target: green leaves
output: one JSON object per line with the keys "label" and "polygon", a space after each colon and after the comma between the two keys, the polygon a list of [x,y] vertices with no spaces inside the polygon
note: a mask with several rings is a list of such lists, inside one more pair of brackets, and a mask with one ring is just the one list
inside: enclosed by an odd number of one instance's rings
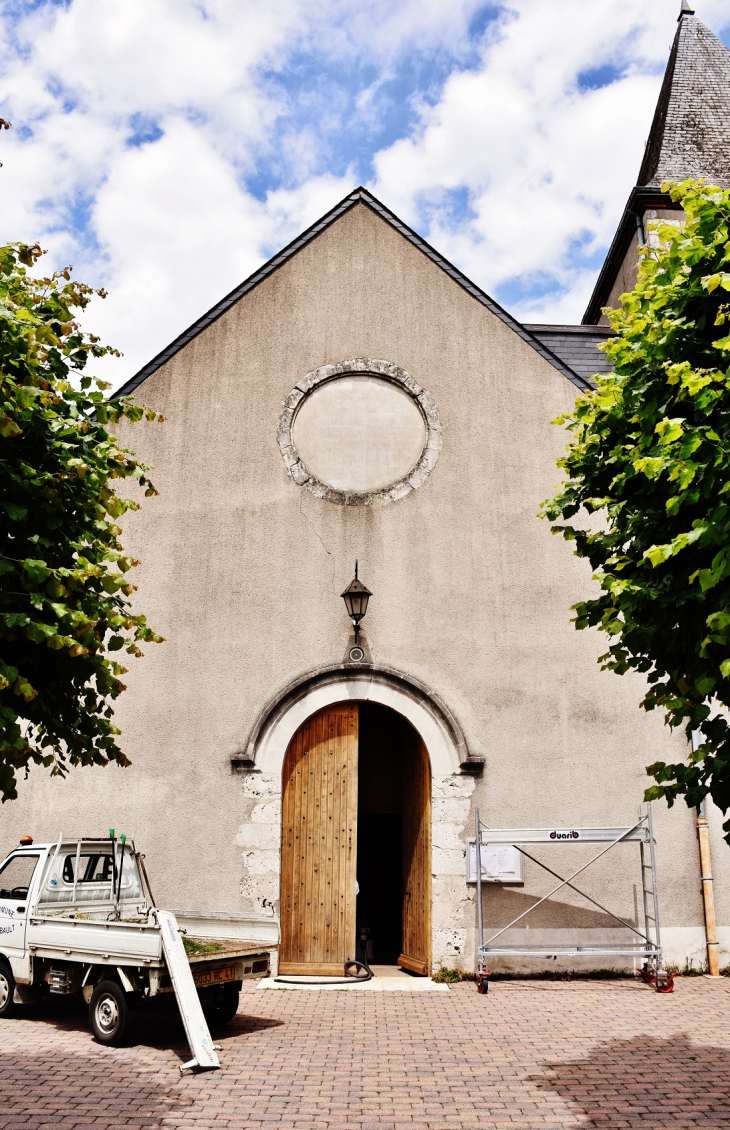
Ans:
{"label": "green leaves", "polygon": [[[686,213],[685,225],[657,224],[660,246],[641,260],[636,288],[621,298],[621,310],[606,312],[616,335],[604,345],[615,372],[596,378],[597,390],[577,398],[573,412],[561,418],[572,439],[559,463],[567,475],[557,495],[543,503],[543,514],[591,565],[601,586],[600,596],[576,605],[576,628],[597,627],[610,641],[601,665],[620,674],[634,669],[648,680],[642,707],[663,710],[669,727],[701,732],[702,746],[686,765],[657,762],[647,769],[657,782],[645,795],[673,802],[680,794],[694,806],[709,792],[724,812],[730,808],[730,731],[723,708],[730,706],[730,477],[730,336],[719,336],[715,327],[730,322],[730,192],[689,180],[680,185],[663,186]],[[598,516],[589,530],[583,519]],[[580,513],[581,526],[569,524]]]}
{"label": "green leaves", "polygon": [[103,400],[106,384],[82,373],[89,360],[116,352],[80,330],[74,315],[84,310],[96,292],[72,279],[68,269],[43,279],[24,268],[38,266],[40,247],[20,244],[0,247],[0,494],[3,518],[0,522],[0,794],[4,800],[16,796],[16,772],[38,763],[61,775],[73,764],[130,764],[117,743],[110,704],[125,688],[119,677],[126,671],[108,653],[122,649],[141,657],[139,641],[162,642],[141,614],[132,612],[128,598],[135,591],[126,574],[138,563],[122,551],[118,519],[139,508],[139,502],[117,495],[113,487],[127,477],[135,481],[147,498],[157,494],[147,475],[149,468],[120,446],[105,425],[121,420],[160,419],[154,411],[125,400]]}
{"label": "green leaves", "polygon": [[722,272],[718,272],[711,275],[705,276],[701,281],[703,287],[711,294],[720,286],[726,291],[730,291],[730,273]]}
{"label": "green leaves", "polygon": [[659,436],[659,445],[664,446],[673,443],[681,437],[684,433],[684,428],[685,420],[682,418],[669,419],[665,418],[658,422],[654,430]]}
{"label": "green leaves", "polygon": [[651,549],[644,551],[644,557],[648,559],[654,567],[655,567],[672,556],[672,545],[663,545],[661,546],[652,546]]}

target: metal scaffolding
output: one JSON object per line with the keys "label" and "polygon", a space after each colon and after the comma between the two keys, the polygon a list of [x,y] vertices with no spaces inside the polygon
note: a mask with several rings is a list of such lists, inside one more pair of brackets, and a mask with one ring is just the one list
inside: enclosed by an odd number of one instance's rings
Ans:
{"label": "metal scaffolding", "polygon": [[[482,823],[477,809],[475,815],[476,873],[478,929],[478,958],[480,991],[486,991],[488,974],[486,964],[489,956],[557,957],[564,956],[628,956],[643,962],[643,979],[660,987],[667,983],[667,975],[661,970],[662,958],[655,856],[651,806],[647,804],[645,813],[639,805],[637,822],[629,827],[554,829],[493,829]],[[577,893],[635,935],[637,940],[624,943],[541,945],[536,946],[500,944],[496,941],[566,886]],[[486,845],[511,845],[525,857],[560,881],[552,890],[512,921],[484,941],[483,898],[484,868],[481,849]],[[613,848],[622,843],[639,843],[643,898],[644,930],[639,929],[575,885],[574,880]],[[566,845],[586,843],[606,845],[591,859],[565,878],[524,849],[526,844],[558,844]]]}

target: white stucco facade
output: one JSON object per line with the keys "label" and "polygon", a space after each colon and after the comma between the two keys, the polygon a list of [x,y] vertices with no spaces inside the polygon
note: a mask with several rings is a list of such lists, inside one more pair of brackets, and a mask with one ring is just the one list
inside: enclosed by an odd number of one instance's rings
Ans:
{"label": "white stucco facade", "polygon": [[[476,925],[473,887],[466,883],[465,852],[477,804],[491,827],[629,825],[647,785],[646,764],[684,757],[684,741],[640,709],[642,679],[601,672],[596,660],[605,648],[597,633],[574,631],[569,607],[592,591],[590,573],[536,513],[560,477],[555,465],[566,436],[549,422],[572,406],[578,389],[530,340],[364,203],[355,203],[153,369],[135,395],[165,415],[165,425],[125,430],[123,439],[153,466],[159,496],[126,522],[124,545],[139,560],[135,601],[167,641],[133,664],[116,715],[132,767],[76,770],[63,782],[35,769],[0,815],[3,848],[28,831],[40,840],[123,828],[145,852],[158,903],[213,916],[277,921],[279,909],[282,767],[288,743],[307,716],[346,699],[389,707],[408,719],[426,743],[432,774],[432,964],[473,966]],[[295,412],[310,374],[350,375],[399,380],[424,416],[421,460],[387,499],[377,478],[358,496],[309,476],[295,450]],[[703,960],[703,921],[694,815],[680,804],[654,807],[661,904],[667,952],[677,964]],[[611,921],[569,892],[535,918],[529,938],[610,937]],[[619,913],[636,922],[640,897],[634,864],[603,861],[590,883]],[[346,661],[351,631],[340,596],[356,561],[373,595],[364,626],[366,656],[359,666]],[[484,906],[487,926],[502,927],[547,890],[539,873],[526,872],[524,889],[490,889]],[[730,943],[730,854],[711,813],[722,945]]]}

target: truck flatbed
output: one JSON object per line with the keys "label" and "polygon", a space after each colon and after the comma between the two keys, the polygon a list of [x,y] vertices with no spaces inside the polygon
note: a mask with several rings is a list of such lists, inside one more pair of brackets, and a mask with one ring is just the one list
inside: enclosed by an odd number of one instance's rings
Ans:
{"label": "truck flatbed", "polygon": [[[236,1013],[242,980],[265,976],[269,971],[271,939],[250,940],[187,936],[170,912],[159,910],[154,905],[141,856],[130,843],[111,837],[68,841],[61,836],[57,844],[21,843],[0,866],[0,1018],[42,994],[82,996],[89,1005],[90,1022],[96,1039],[105,1044],[118,1044],[128,1037],[136,1005],[162,994],[175,993],[192,1047],[197,1030],[207,1030],[200,1007],[211,1022],[224,1023]],[[209,1036],[198,1058],[190,1062],[195,1066],[219,1066]],[[209,1062],[199,1061],[204,1051]]]}

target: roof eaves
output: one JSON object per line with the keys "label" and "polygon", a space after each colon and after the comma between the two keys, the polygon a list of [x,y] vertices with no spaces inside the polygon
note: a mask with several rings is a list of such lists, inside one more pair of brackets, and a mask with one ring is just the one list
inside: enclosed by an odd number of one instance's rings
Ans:
{"label": "roof eaves", "polygon": [[582,320],[582,325],[596,325],[607,302],[619,270],[632,240],[637,234],[637,216],[643,217],[643,212],[648,208],[660,209],[672,207],[671,196],[655,188],[639,186],[633,188],[597,280]]}
{"label": "roof eaves", "polygon": [[581,323],[580,325],[568,324],[544,323],[537,324],[527,323],[523,326],[531,333],[561,334],[562,333],[579,336],[596,334],[610,336],[615,332],[608,326]]}
{"label": "roof eaves", "polygon": [[115,396],[128,396],[145,380],[229,309],[242,297],[271,274],[357,203],[363,203],[377,213],[464,289],[502,321],[582,392],[591,388],[592,384],[573,370],[541,342],[520,323],[390,211],[366,189],[360,186],[235,288],[144,366],[120,388]]}

